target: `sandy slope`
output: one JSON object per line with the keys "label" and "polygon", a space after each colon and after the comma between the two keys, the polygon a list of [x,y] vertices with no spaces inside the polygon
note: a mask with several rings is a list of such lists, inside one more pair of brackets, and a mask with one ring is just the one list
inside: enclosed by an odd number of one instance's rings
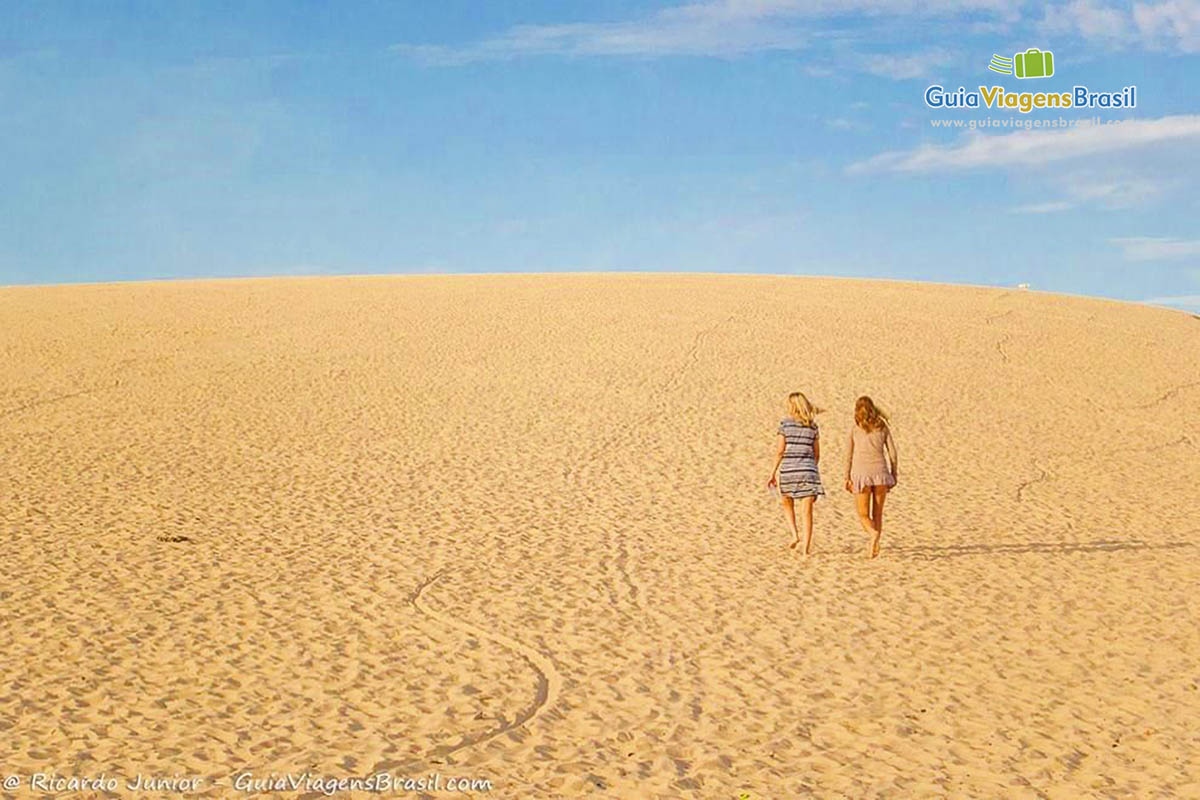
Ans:
{"label": "sandy slope", "polygon": [[[0,763],[8,773],[206,775],[199,796],[228,797],[234,773],[352,776],[380,769],[492,779],[492,797],[801,797],[1105,797],[1200,796],[1199,418],[1200,322],[1185,314],[1095,300],[976,288],[763,277],[574,275],[261,280],[0,289],[0,524],[2,528]],[[764,486],[783,397],[796,388],[830,410],[821,418],[827,498],[817,504],[817,555],[807,563],[787,550],[782,518]],[[867,391],[893,413],[903,481],[890,500],[882,559],[870,564],[839,479],[853,399]]]}

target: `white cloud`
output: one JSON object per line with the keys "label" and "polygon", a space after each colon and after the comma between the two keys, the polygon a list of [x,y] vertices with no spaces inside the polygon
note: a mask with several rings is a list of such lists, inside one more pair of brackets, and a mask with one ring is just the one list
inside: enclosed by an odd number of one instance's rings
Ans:
{"label": "white cloud", "polygon": [[811,77],[818,78],[829,78],[838,75],[838,71],[831,67],[815,65],[805,65],[804,70],[805,74]]}
{"label": "white cloud", "polygon": [[1193,53],[1200,52],[1200,4],[1193,0],[1168,0],[1160,3],[1134,3],[1132,16],[1143,39],[1151,43],[1164,42],[1169,46],[1173,45],[1186,52]]}
{"label": "white cloud", "polygon": [[[1014,13],[1012,4],[999,0],[761,0],[710,0],[665,8],[642,19],[597,23],[576,23],[514,26],[498,36],[462,46],[398,44],[391,49],[432,65],[452,65],[536,55],[584,56],[666,56],[679,55],[732,57],[763,51],[797,51],[805,48],[811,35],[811,19],[852,15],[878,17],[905,15],[928,17],[974,12],[1010,18]],[[921,64],[914,61],[905,65],[910,73]]]}
{"label": "white cloud", "polygon": [[946,51],[932,50],[924,52],[908,54],[882,54],[866,55],[861,57],[861,67],[864,71],[883,77],[898,79],[906,79],[926,77],[934,67],[943,66],[953,61],[955,57]]}
{"label": "white cloud", "polygon": [[651,23],[590,23],[518,26],[497,37],[462,48],[433,45],[394,45],[393,50],[432,65],[457,65],[482,61],[508,60],[524,56],[547,55],[578,56],[703,56],[734,57],[758,51],[798,51],[806,46],[808,37],[799,27],[767,25],[756,19],[736,20],[723,24],[709,20],[671,17],[661,14]]}
{"label": "white cloud", "polygon": [[1021,206],[1013,209],[1013,213],[1049,213],[1067,210],[1080,206],[1089,206],[1107,210],[1120,210],[1142,205],[1162,195],[1170,187],[1170,182],[1140,177],[1112,177],[1100,179],[1088,174],[1067,176],[1062,188],[1067,196],[1061,200]]}
{"label": "white cloud", "polygon": [[1056,6],[1051,6],[1046,9],[1043,25],[1048,32],[1064,32],[1075,33],[1087,39],[1117,42],[1126,40],[1135,32],[1131,18],[1124,10],[1108,6],[1093,0],[1075,0],[1068,3]]}
{"label": "white cloud", "polygon": [[[451,65],[543,55],[574,56],[706,56],[731,58],[754,52],[804,50],[818,31],[813,20],[848,18],[886,21],[900,17],[952,18],[957,29],[983,36],[1012,31],[1025,4],[991,0],[704,0],[668,7],[640,18],[601,22],[517,25],[493,37],[461,45],[400,43],[392,50],[432,65]],[[1195,0],[1165,0],[1113,6],[1101,0],[1073,0],[1048,7],[1039,22],[1030,21],[1043,33],[1065,33],[1114,46],[1138,44],[1153,48],[1200,52],[1200,4]],[[920,54],[907,56],[866,57],[866,70],[891,77],[915,78],[944,63]]]}
{"label": "white cloud", "polygon": [[1065,201],[1054,201],[1045,203],[1026,205],[1012,209],[1012,213],[1040,214],[1060,212],[1073,208],[1073,204]]}
{"label": "white cloud", "polygon": [[1072,33],[1088,40],[1101,42],[1113,46],[1123,46],[1137,44],[1156,49],[1170,49],[1190,53],[1200,52],[1200,4],[1193,0],[1164,0],[1160,2],[1135,2],[1128,8],[1108,4],[1094,0],[1072,0],[1072,2],[1048,7],[1042,21],[1042,28],[1049,33]]}
{"label": "white cloud", "polygon": [[844,117],[825,119],[825,125],[830,128],[837,130],[854,131],[859,132],[869,130],[870,126],[862,121],[851,119]]}
{"label": "white cloud", "polygon": [[925,145],[909,151],[886,152],[850,166],[848,172],[888,171],[901,172],[922,172],[1010,166],[1034,166],[1062,160],[1164,143],[1200,138],[1200,115],[1178,115],[1151,119],[1125,121],[1118,124],[1085,125],[1059,129],[1029,129],[1001,135],[987,135],[970,131],[959,143],[947,146]]}
{"label": "white cloud", "polygon": [[1094,204],[1106,209],[1124,209],[1140,205],[1161,195],[1167,187],[1166,182],[1142,178],[1119,178],[1100,180],[1083,176],[1071,178],[1067,185],[1067,191],[1077,202]]}
{"label": "white cloud", "polygon": [[1168,237],[1123,237],[1108,240],[1122,249],[1122,256],[1129,261],[1153,261],[1183,258],[1200,257],[1200,239],[1186,240]]}

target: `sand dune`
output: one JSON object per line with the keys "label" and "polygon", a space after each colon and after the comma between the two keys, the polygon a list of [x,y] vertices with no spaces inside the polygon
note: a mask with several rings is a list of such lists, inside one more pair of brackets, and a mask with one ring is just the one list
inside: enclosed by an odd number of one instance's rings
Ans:
{"label": "sand dune", "polygon": [[[204,776],[194,796],[229,797],[235,774],[353,776],[379,771],[491,779],[490,797],[734,798],[833,797],[1200,797],[1200,614],[1196,464],[1200,455],[1200,320],[1161,309],[1028,292],[850,280],[658,275],[511,275],[258,280],[0,289],[0,518],[4,539],[0,763],[9,774]],[[821,417],[826,498],[816,503],[816,555],[808,561],[789,551],[781,516],[765,485],[784,396],[798,388],[829,411]],[[866,391],[892,413],[903,477],[889,504],[881,559],[871,563],[839,480],[854,398]]]}

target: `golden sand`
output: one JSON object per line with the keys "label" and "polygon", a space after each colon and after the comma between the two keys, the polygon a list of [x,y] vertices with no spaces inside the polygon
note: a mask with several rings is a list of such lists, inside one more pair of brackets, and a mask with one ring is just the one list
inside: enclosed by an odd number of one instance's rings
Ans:
{"label": "golden sand", "polygon": [[[203,776],[195,796],[232,797],[234,776],[429,774],[491,779],[495,798],[607,798],[974,797],[1200,796],[1200,538],[1200,322],[1186,314],[1099,300],[991,289],[825,279],[656,275],[513,275],[254,280],[0,289],[0,522],[2,529],[0,764],[9,774]],[[785,394],[799,388],[820,405],[826,497],[816,504],[815,557],[790,552],[781,513],[765,486]],[[840,476],[854,401],[866,392],[892,413],[902,480],[888,501],[881,559],[871,563]]]}

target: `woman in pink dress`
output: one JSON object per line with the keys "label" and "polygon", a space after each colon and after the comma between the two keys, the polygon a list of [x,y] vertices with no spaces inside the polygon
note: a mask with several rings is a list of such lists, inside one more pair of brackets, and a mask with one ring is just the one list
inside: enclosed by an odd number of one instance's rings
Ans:
{"label": "woman in pink dress", "polygon": [[898,455],[886,415],[866,396],[860,396],[856,402],[854,419],[855,423],[850,435],[846,467],[845,489],[855,495],[858,517],[863,528],[871,537],[869,558],[878,557],[881,537],[883,507],[888,491],[897,484]]}

